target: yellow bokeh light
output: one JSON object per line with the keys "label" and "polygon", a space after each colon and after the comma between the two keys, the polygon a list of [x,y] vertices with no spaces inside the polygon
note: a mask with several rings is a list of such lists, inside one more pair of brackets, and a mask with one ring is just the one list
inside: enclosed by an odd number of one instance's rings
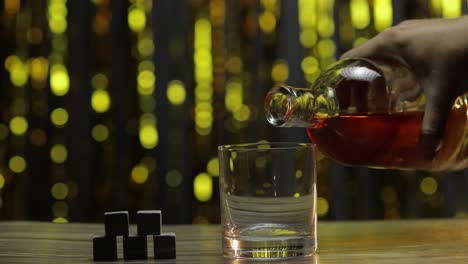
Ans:
{"label": "yellow bokeh light", "polygon": [[463,1],[444,0],[442,0],[442,16],[446,18],[455,18],[461,16],[462,12],[462,8],[461,3]]}
{"label": "yellow bokeh light", "polygon": [[210,175],[206,173],[200,173],[194,178],[193,187],[194,195],[197,200],[203,202],[209,201],[211,199],[213,191],[213,184],[212,179]]}
{"label": "yellow bokeh light", "polygon": [[152,149],[156,147],[158,143],[159,137],[158,132],[154,126],[146,125],[148,126],[143,126],[140,128],[139,135],[140,142],[142,146],[146,149]]}
{"label": "yellow bokeh light", "polygon": [[432,0],[430,1],[431,3],[432,8],[439,16],[442,12],[442,0]]}
{"label": "yellow bokeh light", "polygon": [[363,37],[358,37],[355,41],[354,40],[353,47],[356,47],[362,44],[368,40],[367,38]]}
{"label": "yellow bokeh light", "polygon": [[240,81],[234,80],[230,80],[227,84],[226,86],[225,101],[226,108],[228,111],[233,112],[240,108],[242,105],[242,85]]}
{"label": "yellow bokeh light", "polygon": [[212,125],[213,120],[213,116],[211,112],[209,111],[197,111],[195,114],[195,123],[197,127],[202,128],[210,128]]}
{"label": "yellow bokeh light", "polygon": [[48,73],[48,61],[46,58],[42,57],[38,57],[31,60],[30,65],[31,77],[33,80],[40,81],[45,81],[47,77]]}
{"label": "yellow bokeh light", "polygon": [[143,30],[145,28],[146,24],[146,15],[143,9],[135,8],[128,13],[128,24],[130,29],[135,32],[139,32]]}
{"label": "yellow bokeh light", "polygon": [[53,95],[54,94],[57,96],[62,96],[68,93],[69,89],[70,81],[68,73],[66,69],[63,65],[59,64],[56,64],[51,67],[50,76],[50,84]]}
{"label": "yellow bokeh light", "polygon": [[425,177],[420,183],[420,187],[419,185],[421,192],[422,192],[427,195],[431,195],[437,192],[438,186],[438,184],[436,180],[432,177]]}
{"label": "yellow bokeh light", "polygon": [[325,216],[328,213],[329,209],[329,205],[328,201],[324,198],[322,197],[317,197],[316,205],[317,209],[317,215],[321,217]]}
{"label": "yellow bokeh light", "polygon": [[138,74],[137,78],[138,88],[138,92],[143,95],[151,95],[154,90],[155,80],[155,76],[153,72],[149,70],[143,70]]}
{"label": "yellow bokeh light", "polygon": [[272,69],[271,74],[272,79],[276,82],[284,82],[288,79],[289,73],[289,69],[287,63],[284,61],[283,61],[275,64]]}
{"label": "yellow bokeh light", "polygon": [[51,148],[50,153],[50,157],[53,162],[59,164],[61,164],[65,162],[67,158],[68,154],[68,152],[65,146],[61,144],[56,144]]}
{"label": "yellow bokeh light", "polygon": [[207,101],[209,102],[200,102],[196,105],[195,110],[195,112],[205,111],[211,113],[213,112],[213,105],[212,107],[211,102]]}
{"label": "yellow bokeh light", "polygon": [[369,25],[370,21],[370,14],[369,5],[367,0],[351,0],[350,5],[351,19],[353,26],[357,28],[358,29],[363,29],[367,27]]}
{"label": "yellow bokeh light", "polygon": [[300,0],[298,1],[299,13],[299,25],[304,28],[312,28],[315,26],[316,18],[316,4],[315,0]]}
{"label": "yellow bokeh light", "polygon": [[131,172],[131,177],[134,182],[138,184],[142,184],[146,182],[149,176],[149,172],[147,168],[143,166],[139,165],[138,165],[134,167]]}
{"label": "yellow bokeh light", "polygon": [[168,84],[167,93],[167,97],[170,103],[174,105],[180,105],[184,103],[186,97],[186,93],[184,85],[181,81],[176,80],[172,81]]}
{"label": "yellow bokeh light", "polygon": [[138,86],[137,90],[139,95],[145,96],[149,96],[153,94],[154,90],[154,84],[153,86],[147,87]]}
{"label": "yellow bokeh light", "polygon": [[25,134],[28,128],[28,123],[26,119],[24,117],[20,116],[15,116],[17,117],[13,117],[10,121],[10,129],[14,135],[21,135]]}
{"label": "yellow bokeh light", "polygon": [[105,125],[99,124],[93,127],[91,132],[93,139],[99,142],[103,142],[104,141],[108,138],[109,134],[109,130],[108,129]]}
{"label": "yellow bokeh light", "polygon": [[209,20],[205,18],[199,18],[195,23],[195,38],[194,42],[195,46],[195,49],[211,49],[211,25]]}
{"label": "yellow bokeh light", "polygon": [[9,167],[12,172],[18,173],[22,173],[26,168],[26,162],[23,157],[19,156],[14,156],[10,158],[9,163]]}
{"label": "yellow bokeh light", "polygon": [[11,71],[12,66],[18,63],[21,63],[21,59],[18,56],[14,55],[10,55],[5,59],[4,64],[4,66],[7,71]]}
{"label": "yellow bokeh light", "polygon": [[303,171],[299,169],[297,170],[296,171],[295,175],[296,179],[298,179],[302,177],[303,177]]}
{"label": "yellow bokeh light", "polygon": [[67,218],[61,217],[58,217],[54,218],[52,222],[55,223],[68,223],[68,222]]}
{"label": "yellow bokeh light", "polygon": [[317,35],[314,29],[304,29],[300,34],[300,41],[303,46],[308,48],[313,47],[316,43],[317,39]]}
{"label": "yellow bokeh light", "polygon": [[10,80],[12,84],[18,87],[24,86],[27,82],[28,80],[29,70],[26,64],[25,64],[20,60],[15,63],[12,64],[10,68]]}
{"label": "yellow bokeh light", "polygon": [[53,125],[57,126],[58,127],[63,127],[68,121],[69,116],[67,110],[66,110],[63,108],[57,108],[53,110],[50,115],[50,119]]}
{"label": "yellow bokeh light", "polygon": [[196,50],[194,54],[194,59],[197,66],[204,68],[211,68],[212,66],[211,56],[210,49],[202,48],[200,48]]}
{"label": "yellow bokeh light", "polygon": [[98,89],[93,92],[91,99],[91,105],[94,110],[95,111],[99,113],[103,113],[109,110],[111,104],[111,100],[109,95],[107,91],[102,89]]}
{"label": "yellow bokeh light", "polygon": [[48,15],[51,17],[66,17],[68,12],[65,3],[66,5],[66,0],[53,0],[49,1],[48,11]]}
{"label": "yellow bokeh light", "polygon": [[319,64],[318,60],[314,57],[310,56],[308,56],[304,58],[301,64],[301,67],[304,73],[308,74],[312,74],[318,71],[319,69]]}
{"label": "yellow bokeh light", "polygon": [[210,134],[211,132],[211,127],[206,127],[206,128],[198,126],[196,126],[195,129],[196,133],[201,136],[206,136]]}
{"label": "yellow bokeh light", "polygon": [[211,158],[207,164],[207,168],[206,168],[208,173],[213,176],[219,176],[219,159],[217,158]]}
{"label": "yellow bokeh light", "polygon": [[333,35],[334,31],[334,23],[331,17],[327,16],[320,16],[317,22],[318,22],[317,26],[317,30],[321,37],[326,38],[330,37]]}
{"label": "yellow bokeh light", "polygon": [[65,183],[59,182],[53,185],[51,189],[51,194],[54,199],[61,200],[65,199],[68,195],[69,192],[68,187]]}
{"label": "yellow bokeh light", "polygon": [[195,22],[194,33],[194,54],[193,58],[194,62],[194,73],[196,85],[195,88],[195,129],[198,134],[204,136],[210,134],[213,120],[211,103],[212,99],[213,91],[212,83],[213,79],[213,64],[211,52],[212,39],[211,32],[211,24],[209,19],[205,18],[200,18]]}
{"label": "yellow bokeh light", "polygon": [[271,12],[265,12],[259,16],[259,24],[261,29],[266,33],[271,33],[275,30],[276,24],[276,20],[275,15]]}
{"label": "yellow bokeh light", "polygon": [[[201,67],[197,64],[199,64],[196,60],[195,62],[196,65],[195,70],[195,79],[199,82],[212,82],[213,78],[212,72],[212,68],[210,67]],[[210,58],[209,58],[210,60],[212,59]]]}
{"label": "yellow bokeh light", "polygon": [[238,121],[242,121],[240,122],[246,121],[249,119],[250,115],[250,110],[248,106],[246,105],[242,105],[241,107],[234,112],[234,118]]}
{"label": "yellow bokeh light", "polygon": [[182,182],[182,174],[177,170],[170,170],[166,175],[165,180],[167,185],[173,188],[179,187]]}
{"label": "yellow bokeh light", "polygon": [[92,77],[91,83],[93,88],[96,89],[103,89],[107,88],[108,84],[108,79],[106,75],[101,73],[98,73]]}
{"label": "yellow bokeh light", "polygon": [[153,54],[154,50],[154,44],[152,39],[148,37],[144,38],[143,38],[138,41],[137,46],[138,52],[143,56],[149,56]]}
{"label": "yellow bokeh light", "polygon": [[67,22],[65,18],[66,17],[54,16],[50,18],[49,19],[49,27],[51,31],[52,32],[56,34],[61,34],[65,32],[67,28]]}
{"label": "yellow bokeh light", "polygon": [[334,57],[336,49],[336,46],[333,40],[329,39],[323,39],[325,40],[321,40],[317,45],[317,51],[319,56],[323,58],[332,57]]}
{"label": "yellow bokeh light", "polygon": [[202,101],[206,102],[210,102],[212,98],[213,92],[213,90],[211,86],[209,85],[200,84],[195,87],[195,100],[199,102],[203,102]]}
{"label": "yellow bokeh light", "polygon": [[4,187],[5,183],[5,179],[3,175],[0,173],[0,190]]}
{"label": "yellow bokeh light", "polygon": [[374,0],[374,21],[375,27],[378,32],[381,32],[387,28],[392,26],[393,19],[393,15],[392,0]]}

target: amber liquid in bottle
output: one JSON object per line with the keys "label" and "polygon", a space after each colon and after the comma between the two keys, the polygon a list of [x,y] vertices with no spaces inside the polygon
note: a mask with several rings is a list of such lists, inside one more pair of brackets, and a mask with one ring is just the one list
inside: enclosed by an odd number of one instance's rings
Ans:
{"label": "amber liquid in bottle", "polygon": [[270,90],[266,96],[264,107],[267,119],[275,127],[305,127],[311,140],[323,154],[336,161],[347,165],[401,169],[419,169],[435,171],[444,171],[459,170],[468,167],[468,94],[460,95],[455,101],[446,123],[446,128],[441,143],[434,156],[428,154],[420,142],[420,136],[426,101],[425,92],[408,69],[395,65],[378,64],[364,59],[351,59],[338,62],[322,73],[310,88],[299,88],[283,85],[279,85]]}
{"label": "amber liquid in bottle", "polygon": [[397,168],[413,168],[442,169],[452,165],[447,163],[451,154],[456,152],[455,148],[460,147],[460,143],[464,140],[464,129],[467,125],[467,110],[465,104],[459,108],[453,108],[448,120],[442,146],[433,160],[423,159],[418,143],[421,127],[423,112],[408,112],[377,115],[341,115],[321,120],[315,127],[307,129],[308,135],[323,153],[333,159],[349,165],[370,165],[378,167]]}

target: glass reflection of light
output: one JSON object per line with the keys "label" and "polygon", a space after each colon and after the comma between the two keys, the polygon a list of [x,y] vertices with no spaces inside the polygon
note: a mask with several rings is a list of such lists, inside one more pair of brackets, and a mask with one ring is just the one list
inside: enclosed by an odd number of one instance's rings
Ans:
{"label": "glass reflection of light", "polygon": [[356,67],[349,67],[345,69],[341,72],[341,76],[342,76],[347,79],[353,80],[364,81],[371,81],[381,76],[382,75],[375,71],[365,67],[354,66]]}
{"label": "glass reflection of light", "polygon": [[231,239],[231,247],[234,251],[234,255],[238,255],[239,253],[239,244],[238,240],[233,239],[232,241]]}
{"label": "glass reflection of light", "polygon": [[327,87],[328,97],[330,98],[334,98],[335,96],[335,90],[333,88]]}
{"label": "glass reflection of light", "polygon": [[313,254],[315,255],[305,257],[291,258],[285,259],[284,261],[280,259],[276,259],[271,261],[269,261],[265,259],[231,259],[225,258],[224,260],[224,264],[249,264],[253,263],[270,264],[280,264],[299,263],[318,264],[319,262],[319,255],[317,254]]}

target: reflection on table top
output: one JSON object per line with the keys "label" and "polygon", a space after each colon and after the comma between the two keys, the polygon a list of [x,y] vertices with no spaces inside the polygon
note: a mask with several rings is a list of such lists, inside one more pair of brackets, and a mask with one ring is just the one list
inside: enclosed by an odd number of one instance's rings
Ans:
{"label": "reflection on table top", "polygon": [[[468,263],[468,220],[404,220],[394,221],[319,222],[318,230],[319,242],[317,255],[311,258],[291,259],[287,261],[273,263],[345,263],[349,264],[356,263]],[[92,262],[92,236],[103,234],[103,224],[60,224],[29,222],[0,222],[0,263],[87,263]],[[221,253],[221,240],[220,233],[221,229],[219,225],[201,226],[179,225],[164,225],[163,232],[175,232],[177,236],[177,260],[160,260],[134,261],[130,263],[252,263],[252,261],[241,261],[224,259]],[[119,261],[110,263],[124,263],[123,259]],[[130,231],[134,232],[136,227],[132,226]],[[120,249],[119,256],[123,255]],[[264,261],[260,263],[270,263]]]}

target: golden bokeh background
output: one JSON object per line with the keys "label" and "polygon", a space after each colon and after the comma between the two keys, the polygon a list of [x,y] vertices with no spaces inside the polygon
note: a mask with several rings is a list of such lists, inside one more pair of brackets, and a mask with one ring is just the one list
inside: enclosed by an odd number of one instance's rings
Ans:
{"label": "golden bokeh background", "polygon": [[[405,19],[442,17],[451,18],[460,16],[468,11],[468,1],[456,0],[296,0],[137,0],[121,1],[99,0],[1,0],[0,85],[0,219],[26,219],[58,222],[79,221],[100,221],[104,211],[119,210],[162,209],[165,223],[219,223],[219,214],[217,145],[261,141],[309,141],[303,129],[277,129],[267,124],[262,110],[264,94],[277,82],[306,87],[344,52]],[[318,153],[318,211],[320,219],[382,219],[432,217],[464,217],[468,209],[468,178],[463,171],[445,174],[432,174],[416,171],[396,171],[343,167]]]}

